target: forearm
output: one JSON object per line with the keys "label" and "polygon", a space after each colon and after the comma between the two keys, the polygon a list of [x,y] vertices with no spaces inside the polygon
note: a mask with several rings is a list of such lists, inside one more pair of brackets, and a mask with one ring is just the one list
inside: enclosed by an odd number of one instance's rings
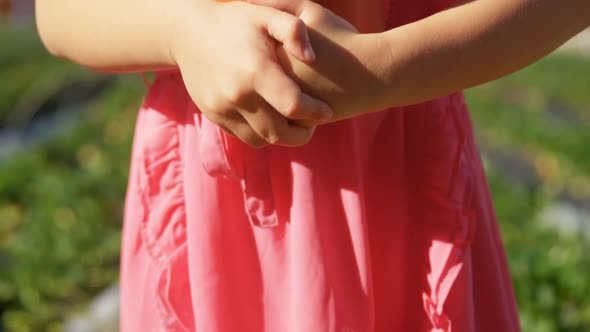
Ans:
{"label": "forearm", "polygon": [[191,1],[181,0],[164,1],[160,0],[109,0],[91,1],[69,0],[36,0],[36,21],[41,38],[49,51],[54,55],[97,70],[117,72],[152,70],[171,68],[176,64],[170,52],[170,44],[174,36],[175,27]]}
{"label": "forearm", "polygon": [[380,67],[385,69],[384,79],[386,83],[385,89],[381,94],[383,108],[420,102],[441,96],[499,78],[527,66],[550,52],[590,24],[590,0],[480,0],[442,12],[417,22],[383,33],[379,38],[387,43],[391,52],[379,60],[384,62]]}

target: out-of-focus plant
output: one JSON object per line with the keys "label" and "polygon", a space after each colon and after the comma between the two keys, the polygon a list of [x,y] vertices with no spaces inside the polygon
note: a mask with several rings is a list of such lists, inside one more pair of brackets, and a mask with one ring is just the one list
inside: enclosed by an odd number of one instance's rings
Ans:
{"label": "out-of-focus plant", "polygon": [[[90,99],[75,106],[80,108],[68,114],[79,124],[75,128],[56,133],[48,140],[12,156],[0,164],[0,321],[7,331],[28,331],[59,330],[63,319],[89,301],[92,296],[117,280],[118,272],[122,210],[128,167],[132,129],[137,109],[144,89],[138,78],[121,77],[92,95]],[[48,112],[59,112],[61,107],[67,107],[68,96],[52,101],[63,90],[100,81],[102,77],[78,67],[47,56],[32,30],[20,27],[0,31],[0,131],[20,107],[34,101],[30,107],[40,106],[49,99]]]}
{"label": "out-of-focus plant", "polygon": [[0,167],[0,306],[6,328],[10,331],[40,331],[50,327],[59,328],[59,322],[69,313],[77,309],[93,295],[117,280],[122,207],[128,170],[129,150],[133,123],[141,89],[140,85],[122,79],[88,105],[88,109],[81,113],[81,125],[72,131],[61,134],[48,142],[15,157]]}
{"label": "out-of-focus plant", "polygon": [[[527,172],[533,173],[531,179],[521,179],[523,170],[518,170],[510,176],[510,165],[496,165],[504,168],[502,173],[490,161],[488,172],[518,301],[523,330],[527,332],[577,332],[590,331],[590,254],[590,240],[580,235],[563,235],[542,225],[538,215],[547,205],[559,199],[568,199],[586,207],[590,206],[590,92],[590,60],[576,57],[554,55],[515,75],[471,90],[468,95],[481,146],[510,153],[529,165]],[[558,219],[551,224],[560,224]]]}
{"label": "out-of-focus plant", "polygon": [[[74,116],[80,124],[73,129],[62,132],[31,149],[15,155],[0,165],[0,324],[9,332],[58,331],[64,318],[84,305],[98,292],[117,279],[122,210],[134,119],[144,88],[138,79],[122,77],[97,94],[93,94]],[[590,267],[589,242],[581,237],[561,235],[541,225],[535,217],[548,204],[563,195],[582,202],[588,199],[586,185],[590,172],[590,66],[589,60],[555,56],[513,76],[469,91],[468,96],[481,145],[512,153],[530,165],[535,178],[534,183],[514,181],[495,165],[489,162],[488,172],[515,286],[524,332],[590,331]],[[31,29],[0,29],[0,132],[4,119],[27,100],[46,96],[74,82],[87,82],[98,77],[89,72],[48,57]]]}

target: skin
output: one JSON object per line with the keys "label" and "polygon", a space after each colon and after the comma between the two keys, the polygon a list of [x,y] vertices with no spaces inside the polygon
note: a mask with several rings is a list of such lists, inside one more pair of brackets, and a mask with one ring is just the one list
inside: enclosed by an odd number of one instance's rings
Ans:
{"label": "skin", "polygon": [[321,6],[306,0],[249,0],[249,2],[282,10],[299,16],[307,25],[317,57],[313,64],[303,64],[284,52],[280,53],[280,58],[285,68],[308,93],[328,102],[336,112],[331,122],[397,106],[412,104],[425,101],[502,77],[535,62],[590,25],[590,0],[481,0],[461,5],[416,22],[386,32],[360,34],[345,21]]}
{"label": "skin", "polygon": [[[337,5],[335,0],[326,0],[321,3],[335,8],[364,33],[360,33],[349,23],[324,7],[307,0],[248,0],[249,4],[236,2],[222,3],[200,0],[175,0],[162,6],[160,0],[143,0],[141,6],[135,6],[132,0],[121,1],[109,0],[82,3],[76,0],[37,0],[37,17],[41,36],[52,53],[93,68],[116,71],[147,70],[180,67],[189,92],[208,118],[252,145],[276,144],[293,145],[304,144],[311,136],[314,126],[389,108],[429,100],[507,75],[534,62],[556,48],[590,24],[590,0],[483,0],[462,4],[419,21],[385,32],[371,19],[381,10],[373,0],[366,7],[353,8],[351,1]],[[312,62],[302,55],[306,42],[304,30],[295,16],[305,22],[316,56]],[[318,111],[327,108],[317,100],[327,101],[334,113]],[[278,62],[297,84],[284,78]],[[68,18],[67,28],[58,22]]]}
{"label": "skin", "polygon": [[285,74],[278,62],[276,55],[277,40],[287,52],[302,61],[312,61],[315,56],[310,46],[306,30],[301,20],[294,16],[268,7],[257,6],[242,2],[219,2],[207,0],[172,0],[163,5],[162,0],[112,0],[90,1],[68,0],[36,0],[37,27],[43,42],[52,54],[99,71],[120,72],[153,71],[180,68],[188,92],[205,116],[231,134],[254,146],[263,146],[267,144],[294,145],[305,144],[313,135],[314,127],[295,125],[297,119],[317,120],[329,118],[333,112],[328,105],[302,92],[298,85]]}

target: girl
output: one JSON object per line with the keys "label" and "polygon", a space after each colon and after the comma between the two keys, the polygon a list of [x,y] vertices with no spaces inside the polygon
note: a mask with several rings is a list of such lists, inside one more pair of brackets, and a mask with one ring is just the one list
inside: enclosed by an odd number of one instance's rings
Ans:
{"label": "girl", "polygon": [[590,24],[590,3],[586,0],[483,0],[460,5],[448,0],[325,0],[317,4],[306,0],[251,0],[247,2],[217,2],[209,0],[119,1],[37,0],[37,22],[42,39],[53,54],[99,70],[123,72],[156,70],[157,74],[138,116],[126,205],[122,259],[122,331],[290,331],[294,332],[485,331],[520,331],[510,278],[489,194],[461,89],[501,77],[537,60]]}

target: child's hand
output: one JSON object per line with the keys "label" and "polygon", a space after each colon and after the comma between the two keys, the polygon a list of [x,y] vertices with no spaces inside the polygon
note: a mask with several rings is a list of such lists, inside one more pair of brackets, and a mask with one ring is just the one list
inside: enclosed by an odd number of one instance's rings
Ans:
{"label": "child's hand", "polygon": [[276,57],[277,41],[282,42],[285,51],[300,61],[313,61],[314,55],[310,45],[305,26],[297,17],[275,9],[238,2],[202,2],[194,9],[201,14],[195,17],[188,13],[189,19],[179,24],[177,38],[173,41],[171,52],[181,70],[188,92],[207,118],[231,134],[254,146],[263,146],[267,144],[294,145],[305,144],[313,135],[314,127],[294,125],[289,119],[311,121],[310,124],[330,118],[333,112],[327,104],[303,93],[297,84],[285,74]]}
{"label": "child's hand", "polygon": [[378,111],[382,106],[378,97],[385,87],[382,81],[379,77],[383,68],[378,68],[372,60],[389,52],[380,50],[386,44],[378,42],[379,34],[360,34],[352,25],[329,10],[309,0],[245,0],[250,3],[279,9],[291,13],[300,17],[308,27],[309,34],[316,53],[316,60],[312,63],[305,63],[290,55],[279,45],[279,58],[284,68],[299,84],[302,89],[309,94],[327,102],[333,109],[335,113],[333,118],[323,123],[349,118],[371,111]]}

